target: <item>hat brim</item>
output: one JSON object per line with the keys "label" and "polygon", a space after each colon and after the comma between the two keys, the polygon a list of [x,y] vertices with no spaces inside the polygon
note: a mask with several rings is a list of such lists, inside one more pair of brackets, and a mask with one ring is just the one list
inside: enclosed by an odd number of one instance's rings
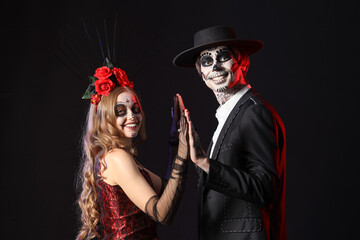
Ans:
{"label": "hat brim", "polygon": [[175,66],[187,68],[193,68],[195,67],[195,63],[200,52],[211,47],[224,45],[229,46],[235,46],[240,48],[244,50],[249,56],[260,50],[264,45],[261,41],[256,40],[244,39],[234,39],[230,40],[226,40],[215,42],[210,43],[198,46],[188,49],[184,51],[179,54],[174,58],[173,63]]}

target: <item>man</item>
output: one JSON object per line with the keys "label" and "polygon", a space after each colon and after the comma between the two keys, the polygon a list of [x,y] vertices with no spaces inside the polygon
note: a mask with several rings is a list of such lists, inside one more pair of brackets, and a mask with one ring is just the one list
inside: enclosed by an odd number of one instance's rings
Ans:
{"label": "man", "polygon": [[200,168],[199,205],[199,239],[223,239],[282,240],[286,239],[285,206],[286,143],[284,126],[280,118],[272,106],[265,101],[252,89],[247,80],[246,75],[249,65],[249,56],[262,48],[264,43],[256,40],[237,39],[236,33],[232,28],[224,26],[218,26],[201,30],[194,35],[194,47],[183,52],[176,56],[173,62],[175,66],[196,68],[207,87],[213,91],[220,105],[216,113],[219,124],[214,134],[206,156],[201,148],[199,137],[192,125],[189,117],[189,113],[186,109],[189,126],[190,159]]}

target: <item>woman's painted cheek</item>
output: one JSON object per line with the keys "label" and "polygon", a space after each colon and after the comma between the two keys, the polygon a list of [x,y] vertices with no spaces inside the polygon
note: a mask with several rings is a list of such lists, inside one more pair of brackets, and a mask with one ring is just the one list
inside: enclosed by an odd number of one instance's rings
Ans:
{"label": "woman's painted cheek", "polygon": [[118,122],[120,126],[123,126],[125,123],[126,122],[125,117],[118,117]]}

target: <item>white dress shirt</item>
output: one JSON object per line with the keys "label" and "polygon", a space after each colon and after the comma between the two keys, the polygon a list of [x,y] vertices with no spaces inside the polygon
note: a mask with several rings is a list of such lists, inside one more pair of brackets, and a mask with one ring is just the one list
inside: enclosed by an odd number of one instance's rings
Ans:
{"label": "white dress shirt", "polygon": [[217,110],[216,111],[215,117],[216,117],[218,121],[218,125],[217,128],[214,133],[212,139],[213,144],[211,149],[210,156],[212,158],[213,151],[220,133],[230,113],[233,109],[241,97],[252,87],[248,84],[249,85],[245,86],[233,96],[224,104],[219,106]]}

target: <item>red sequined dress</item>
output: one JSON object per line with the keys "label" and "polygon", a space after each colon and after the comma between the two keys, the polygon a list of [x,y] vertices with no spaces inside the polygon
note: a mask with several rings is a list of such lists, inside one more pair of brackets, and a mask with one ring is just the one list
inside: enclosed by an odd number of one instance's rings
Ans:
{"label": "red sequined dress", "polygon": [[[101,215],[100,220],[101,226],[98,232],[101,236],[101,240],[112,240],[125,239],[129,240],[136,239],[143,239],[152,240],[157,239],[156,234],[156,222],[151,219],[132,202],[127,196],[120,186],[117,185],[113,186],[108,184],[102,180],[98,178],[97,192],[100,204],[100,213]],[[149,184],[153,187],[149,173],[140,169],[140,171]]]}

